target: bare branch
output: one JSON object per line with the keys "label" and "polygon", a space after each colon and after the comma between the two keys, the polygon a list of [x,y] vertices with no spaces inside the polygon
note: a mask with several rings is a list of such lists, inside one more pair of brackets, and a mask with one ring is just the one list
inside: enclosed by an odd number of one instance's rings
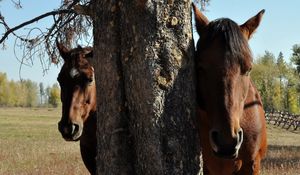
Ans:
{"label": "bare branch", "polygon": [[[92,19],[86,11],[90,5],[90,0],[62,0],[62,5],[56,10],[45,13],[12,28],[9,27],[4,18],[0,12],[0,26],[4,26],[5,32],[0,40],[0,44],[5,48],[5,41],[9,35],[13,35],[16,38],[14,46],[14,53],[16,58],[20,63],[20,73],[23,65],[31,67],[35,62],[36,58],[37,58],[42,68],[44,74],[47,71],[52,63],[56,64],[60,64],[59,54],[55,44],[55,39],[59,38],[68,48],[83,41],[92,45],[93,36],[90,36],[92,27]],[[14,32],[44,18],[53,16],[53,24],[50,24],[50,28],[41,28],[37,27],[31,28],[24,28],[28,31],[26,35],[19,35]],[[17,3],[21,0],[10,0]],[[79,10],[80,13],[77,12],[79,6],[83,8]],[[78,7],[74,7],[78,5]]]}
{"label": "bare branch", "polygon": [[17,9],[21,9],[22,7],[20,0],[15,1],[17,0],[11,0],[13,4],[14,4]]}
{"label": "bare branch", "polygon": [[70,9],[65,9],[63,10],[59,10],[48,12],[32,19],[21,24],[12,28],[9,28],[7,24],[4,20],[4,17],[0,14],[1,15],[0,17],[1,23],[5,25],[8,30],[6,31],[0,41],[0,45],[8,36],[8,35],[21,28],[32,23],[49,16],[54,15],[68,13],[77,13],[74,10]]}

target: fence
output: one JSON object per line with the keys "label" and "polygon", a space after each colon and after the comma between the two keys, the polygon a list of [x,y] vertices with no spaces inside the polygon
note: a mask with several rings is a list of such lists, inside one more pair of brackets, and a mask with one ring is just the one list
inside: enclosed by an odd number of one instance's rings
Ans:
{"label": "fence", "polygon": [[267,123],[272,124],[276,126],[281,127],[288,130],[290,129],[294,129],[295,130],[300,129],[300,115],[291,114],[287,112],[277,111],[266,111],[265,114],[266,119]]}

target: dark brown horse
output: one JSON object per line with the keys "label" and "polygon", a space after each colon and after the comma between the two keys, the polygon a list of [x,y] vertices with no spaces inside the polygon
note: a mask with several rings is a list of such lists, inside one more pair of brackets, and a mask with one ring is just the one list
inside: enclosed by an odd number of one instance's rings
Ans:
{"label": "dark brown horse", "polygon": [[88,61],[92,56],[93,53],[92,48],[83,48],[79,47],[71,50],[69,50],[57,41],[57,48],[64,61],[63,65],[57,79],[60,85],[61,89],[62,113],[62,117],[58,124],[58,129],[66,141],[76,141],[80,140],[80,145],[81,155],[85,165],[91,174],[95,174],[96,170],[96,94],[96,89],[94,75],[94,70]]}
{"label": "dark brown horse", "polygon": [[222,18],[211,22],[193,5],[195,14],[196,28],[200,36],[197,46],[196,58],[198,83],[197,88],[199,108],[200,127],[200,139],[202,148],[204,164],[204,173],[215,175],[229,175],[233,174],[248,175],[259,174],[261,160],[265,155],[267,149],[266,132],[266,128],[263,108],[260,96],[254,85],[251,81],[249,74],[252,66],[252,56],[249,48],[248,41],[260,22],[264,12],[263,10],[240,26],[231,20]]}

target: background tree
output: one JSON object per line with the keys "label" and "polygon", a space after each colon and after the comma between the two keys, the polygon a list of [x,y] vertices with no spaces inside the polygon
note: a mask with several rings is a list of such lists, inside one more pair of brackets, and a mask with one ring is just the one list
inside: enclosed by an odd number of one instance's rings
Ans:
{"label": "background tree", "polygon": [[[300,94],[299,87],[299,77],[296,69],[293,64],[287,64],[281,52],[279,54],[276,62],[273,54],[267,51],[266,51],[264,55],[256,59],[252,73],[251,73],[253,80],[261,94],[265,110],[269,110],[272,109],[288,111],[294,113],[299,113],[300,111],[299,98]],[[293,59],[296,57],[290,57],[291,63],[294,63]]]}
{"label": "background tree", "polygon": [[45,95],[47,103],[48,104],[49,104],[49,100],[51,88],[52,87],[48,86],[47,87],[45,90]]}
{"label": "background tree", "polygon": [[61,102],[60,101],[60,89],[58,85],[59,84],[54,84],[49,90],[49,97],[48,102],[51,106],[56,108],[57,107],[58,107]]}
{"label": "background tree", "polygon": [[[18,81],[8,80],[6,74],[0,72],[0,106],[15,107],[36,107],[38,103],[39,96],[39,89],[41,92],[41,83],[40,83],[38,88],[38,84],[30,80],[26,80]],[[56,84],[55,84],[50,87],[48,86],[44,91],[45,100],[46,98],[50,106],[52,106],[56,107],[60,105],[60,90],[58,85]]]}
{"label": "background tree", "polygon": [[45,95],[45,92],[44,85],[41,81],[39,84],[39,90],[40,94],[39,92],[40,98],[40,104],[43,105],[43,99]]}
{"label": "background tree", "polygon": [[5,73],[1,73],[0,71],[0,106],[4,106],[8,98],[8,96],[7,89],[8,91],[7,84],[7,75]]}
{"label": "background tree", "polygon": [[37,105],[37,98],[38,100],[37,94],[38,96],[37,84],[29,80],[19,81],[8,80],[6,74],[4,73],[0,73],[0,106],[6,106],[13,107],[11,106],[26,107],[33,107]]}
{"label": "background tree", "polygon": [[23,80],[25,81],[21,81],[21,84],[22,88],[26,91],[25,95],[26,93],[25,102],[26,106],[31,107],[35,106],[37,105],[38,97],[38,88],[37,84],[33,82],[30,80]]}
{"label": "background tree", "polygon": [[300,46],[299,44],[295,44],[292,48],[293,53],[292,56],[291,60],[292,62],[296,67],[298,74],[300,74]]}
{"label": "background tree", "polygon": [[274,108],[278,109],[279,110],[284,110],[285,106],[284,99],[285,94],[284,89],[284,82],[286,82],[288,68],[284,59],[283,54],[284,53],[280,52],[277,58],[276,65],[278,71],[279,85],[278,82],[275,82],[274,93],[274,98],[273,96],[274,102]]}
{"label": "background tree", "polygon": [[9,81],[8,83],[8,87],[7,92],[9,95],[8,94],[7,104],[5,105],[10,106],[16,106],[25,107],[25,96],[26,96],[24,88],[23,89],[20,83],[18,85],[17,83],[13,81]]}
{"label": "background tree", "polygon": [[274,96],[276,88],[274,88],[276,82],[274,78],[278,74],[278,70],[273,68],[277,67],[276,66],[275,60],[275,56],[271,53],[267,51],[266,51],[264,56],[257,58],[256,62],[254,65],[253,70],[251,73],[252,78],[258,89],[261,95],[265,109],[272,109],[273,107]]}

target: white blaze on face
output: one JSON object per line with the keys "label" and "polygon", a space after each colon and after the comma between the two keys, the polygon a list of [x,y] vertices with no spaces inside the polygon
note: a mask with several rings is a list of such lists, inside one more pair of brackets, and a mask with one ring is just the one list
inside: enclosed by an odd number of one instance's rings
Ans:
{"label": "white blaze on face", "polygon": [[75,68],[73,68],[70,70],[70,74],[71,78],[74,78],[79,75],[79,71]]}

